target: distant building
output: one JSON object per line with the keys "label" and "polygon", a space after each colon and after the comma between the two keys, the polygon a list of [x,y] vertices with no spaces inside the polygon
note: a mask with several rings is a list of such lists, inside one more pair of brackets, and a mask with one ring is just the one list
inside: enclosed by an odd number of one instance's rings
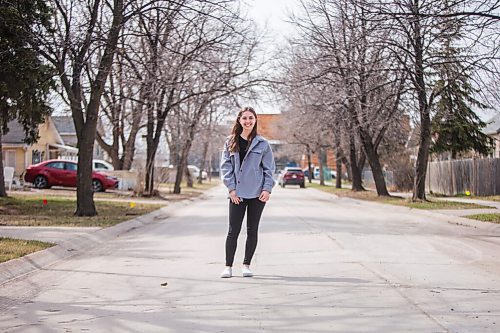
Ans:
{"label": "distant building", "polygon": [[3,165],[15,168],[15,176],[20,176],[29,165],[36,164],[45,160],[58,158],[75,159],[79,149],[67,145],[60,135],[54,123],[50,117],[47,117],[44,123],[39,125],[39,139],[35,144],[29,145],[24,142],[25,138],[25,134],[21,125],[15,120],[8,123],[9,132],[2,137]]}
{"label": "distant building", "polygon": [[[68,116],[46,117],[45,122],[39,125],[39,139],[36,143],[29,145],[25,143],[25,134],[21,125],[15,120],[8,122],[9,132],[2,137],[3,165],[15,168],[15,176],[20,176],[28,166],[50,159],[58,159],[77,160],[78,156],[77,141],[77,136],[72,117]],[[103,159],[104,152],[97,142],[94,143],[94,159]]]}
{"label": "distant building", "polygon": [[283,137],[282,137],[280,129],[280,124],[281,114],[258,114],[258,130],[259,134],[266,138],[272,146],[278,146],[284,143]]}

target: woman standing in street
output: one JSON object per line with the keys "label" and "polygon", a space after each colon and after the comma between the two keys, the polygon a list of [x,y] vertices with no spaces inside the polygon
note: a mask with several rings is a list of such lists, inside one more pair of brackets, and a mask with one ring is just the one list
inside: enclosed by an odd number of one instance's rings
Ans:
{"label": "woman standing in street", "polygon": [[274,183],[273,174],[275,167],[274,157],[269,142],[257,133],[257,115],[253,108],[245,107],[238,114],[231,134],[225,142],[220,167],[221,177],[229,193],[229,228],[225,244],[226,258],[226,266],[220,277],[225,278],[232,278],[232,268],[237,245],[237,241],[245,214],[247,214],[247,237],[242,272],[243,277],[249,277],[253,276],[250,268],[250,264],[257,245],[259,221],[265,205],[269,199]]}

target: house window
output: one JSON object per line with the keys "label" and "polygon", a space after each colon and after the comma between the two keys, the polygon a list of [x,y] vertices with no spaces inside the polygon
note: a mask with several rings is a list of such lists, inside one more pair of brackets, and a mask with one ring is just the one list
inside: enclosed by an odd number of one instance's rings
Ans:
{"label": "house window", "polygon": [[4,150],[3,153],[3,163],[4,167],[11,167],[15,168],[16,166],[16,151],[14,150]]}
{"label": "house window", "polygon": [[37,164],[43,161],[44,152],[40,152],[39,150],[33,150],[32,153],[32,164]]}

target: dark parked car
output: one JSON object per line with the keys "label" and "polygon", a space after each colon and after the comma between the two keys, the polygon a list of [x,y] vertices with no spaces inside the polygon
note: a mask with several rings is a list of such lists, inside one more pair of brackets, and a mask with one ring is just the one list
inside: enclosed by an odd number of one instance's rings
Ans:
{"label": "dark parked car", "polygon": [[[32,183],[34,187],[41,189],[55,186],[76,187],[77,179],[77,163],[72,161],[56,160],[48,160],[35,165],[31,165],[26,169],[24,177],[25,181]],[[118,180],[115,176],[110,176],[100,172],[92,171],[92,184],[94,192],[103,192],[107,189],[115,189],[118,185]]]}
{"label": "dark parked car", "polygon": [[305,177],[304,173],[301,168],[295,167],[286,167],[282,172],[279,179],[279,183],[283,188],[287,185],[300,185],[301,188],[305,188]]}

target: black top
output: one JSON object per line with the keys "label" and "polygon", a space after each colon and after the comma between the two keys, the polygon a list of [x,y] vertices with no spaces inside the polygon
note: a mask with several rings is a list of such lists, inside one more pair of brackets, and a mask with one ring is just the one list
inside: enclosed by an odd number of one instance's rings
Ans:
{"label": "black top", "polygon": [[248,141],[239,136],[239,149],[240,165],[241,165],[245,156],[246,156],[248,144]]}

